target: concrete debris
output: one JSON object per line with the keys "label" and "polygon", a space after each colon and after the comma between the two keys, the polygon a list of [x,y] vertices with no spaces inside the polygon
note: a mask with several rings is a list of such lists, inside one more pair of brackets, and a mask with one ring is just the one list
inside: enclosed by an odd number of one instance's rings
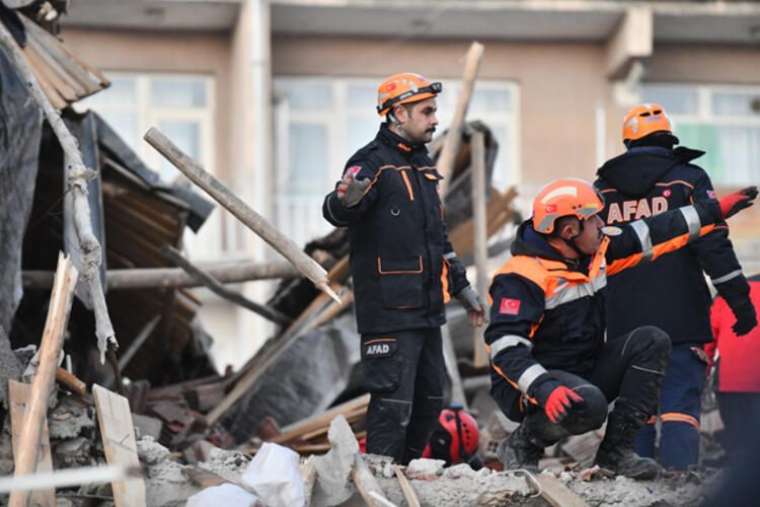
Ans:
{"label": "concrete debris", "polygon": [[88,466],[95,464],[92,455],[92,441],[88,438],[82,436],[71,439],[64,440],[53,445],[53,460],[55,469]]}
{"label": "concrete debris", "polygon": [[95,424],[94,415],[88,407],[78,400],[72,397],[65,396],[61,396],[57,405],[49,414],[48,419],[50,436],[51,440],[59,440],[75,438],[80,436],[87,432],[90,436],[95,428]]}
{"label": "concrete debris", "polygon": [[359,449],[356,439],[344,416],[338,416],[331,422],[328,434],[328,439],[331,445],[330,451],[326,454],[313,459],[317,474],[316,486],[314,490],[314,505],[324,505],[328,506],[337,505],[349,499],[354,494],[354,489],[349,480]]}
{"label": "concrete debris", "polygon": [[426,480],[432,480],[436,479],[443,474],[443,471],[446,461],[422,458],[413,460],[410,462],[405,472],[409,479]]}

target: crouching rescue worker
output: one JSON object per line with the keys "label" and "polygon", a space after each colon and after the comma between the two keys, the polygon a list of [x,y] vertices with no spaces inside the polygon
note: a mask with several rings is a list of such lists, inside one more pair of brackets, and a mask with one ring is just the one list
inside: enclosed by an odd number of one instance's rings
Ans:
{"label": "crouching rescue worker", "polygon": [[452,294],[465,306],[474,325],[484,324],[484,308],[467,280],[464,266],[458,259],[449,241],[437,188],[440,177],[424,145],[430,141],[437,125],[435,96],[442,91],[441,84],[412,73],[401,73],[389,77],[379,86],[377,112],[386,118],[374,140],[354,154],[346,164],[342,179],[324,201],[322,214],[332,225],[348,227],[350,240],[350,264],[354,287],[355,305],[366,387],[371,396],[367,417],[367,452],[389,456],[404,464],[421,456],[443,405],[444,364],[440,326],[445,323],[444,305]]}
{"label": "crouching rescue worker", "polygon": [[[610,336],[621,336],[644,324],[654,325],[665,331],[671,339],[672,349],[660,396],[659,417],[661,424],[659,443],[659,461],[664,467],[684,470],[698,462],[700,442],[699,427],[705,367],[703,345],[712,340],[709,318],[711,299],[703,274],[704,270],[735,316],[734,331],[741,336],[756,325],[755,311],[749,298],[749,287],[733,249],[726,223],[720,223],[710,234],[656,263],[644,263],[609,281],[607,299],[608,332]],[[623,119],[622,137],[626,152],[606,162],[599,171],[595,185],[605,197],[605,210],[599,215],[608,225],[617,225],[686,205],[696,200],[713,199],[715,195],[709,175],[694,163],[704,152],[679,146],[665,110],[658,104],[642,104],[632,108]],[[635,441],[635,450],[640,456],[655,457],[656,420],[653,416],[640,431]],[[750,187],[720,199],[726,216],[752,204],[757,194],[756,187]]]}
{"label": "crouching rescue worker", "polygon": [[569,434],[579,434],[600,427],[607,418],[608,402],[616,401],[608,420],[606,433],[595,458],[596,464],[635,479],[655,478],[660,469],[655,461],[635,455],[632,442],[637,431],[654,413],[670,350],[668,335],[655,326],[641,326],[622,336],[605,340],[605,290],[607,279],[644,261],[653,261],[712,231],[721,216],[717,200],[700,202],[618,227],[605,227],[598,215],[604,208],[604,201],[591,184],[579,179],[559,179],[545,186],[533,200],[533,217],[521,225],[512,248],[513,257],[496,273],[489,292],[493,300],[491,322],[485,333],[492,364],[492,394],[508,418],[522,423],[499,447],[498,456],[507,468],[536,468],[546,446]]}

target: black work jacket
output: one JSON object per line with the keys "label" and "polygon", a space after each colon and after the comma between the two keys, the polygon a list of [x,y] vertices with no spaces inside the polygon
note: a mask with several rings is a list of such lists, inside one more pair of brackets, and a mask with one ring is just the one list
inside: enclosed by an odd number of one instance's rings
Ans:
{"label": "black work jacket", "polygon": [[445,323],[444,304],[450,295],[455,295],[468,285],[464,266],[456,257],[448,238],[437,188],[441,177],[430,158],[424,145],[411,145],[392,132],[383,124],[374,140],[359,150],[349,159],[343,171],[358,170],[357,179],[369,179],[371,183],[369,190],[355,207],[347,208],[338,198],[335,191],[329,193],[324,200],[323,215],[332,225],[348,227],[351,247],[350,262],[354,285],[355,307],[359,333],[365,334],[383,333],[401,330],[435,327]]}
{"label": "black work jacket", "polygon": [[[709,316],[711,297],[703,275],[703,270],[708,274],[717,290],[732,307],[749,299],[749,288],[728,236],[728,226],[721,222],[712,233],[656,263],[644,264],[628,271],[610,281],[607,303],[609,333],[613,336],[623,335],[644,324],[655,325],[667,332],[674,343],[704,343],[712,340]],[[596,185],[606,199],[605,209],[600,215],[608,225],[617,225],[690,204],[696,200],[715,200],[715,194],[710,180],[705,171],[691,162],[705,153],[682,147],[674,149],[648,146],[634,148],[608,161],[599,169]]]}

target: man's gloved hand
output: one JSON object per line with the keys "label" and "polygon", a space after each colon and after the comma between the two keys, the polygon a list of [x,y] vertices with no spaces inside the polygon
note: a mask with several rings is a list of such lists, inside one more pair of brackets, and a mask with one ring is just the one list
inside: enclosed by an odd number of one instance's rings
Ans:
{"label": "man's gloved hand", "polygon": [[535,395],[545,412],[548,418],[551,422],[556,424],[561,422],[568,414],[569,409],[584,402],[583,398],[576,392],[570,388],[554,380],[543,382],[536,390]]}
{"label": "man's gloved hand", "polygon": [[455,296],[462,305],[468,312],[468,316],[471,322],[474,327],[480,327],[487,323],[487,319],[485,313],[485,306],[476,292],[472,287],[468,285],[459,292]]}
{"label": "man's gloved hand", "polygon": [[367,178],[359,180],[355,178],[361,168],[357,165],[348,169],[339,184],[336,190],[336,194],[339,200],[348,208],[354,207],[359,203],[370,187],[371,181]]}
{"label": "man's gloved hand", "polygon": [[757,324],[757,320],[755,308],[749,300],[731,309],[736,319],[735,323],[732,327],[732,329],[737,336],[742,336],[748,334]]}
{"label": "man's gloved hand", "polygon": [[758,188],[755,186],[751,186],[725,196],[719,200],[722,216],[724,220],[734,215],[740,211],[753,205],[758,195]]}

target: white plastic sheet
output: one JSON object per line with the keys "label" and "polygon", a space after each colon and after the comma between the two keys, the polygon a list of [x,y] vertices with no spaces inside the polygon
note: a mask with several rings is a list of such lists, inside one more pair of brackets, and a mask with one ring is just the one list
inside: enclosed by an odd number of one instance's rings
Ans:
{"label": "white plastic sheet", "polygon": [[187,500],[186,507],[255,507],[260,505],[256,496],[236,485],[226,483],[218,486],[208,488],[192,496]]}
{"label": "white plastic sheet", "polygon": [[290,449],[271,443],[264,443],[248,466],[242,477],[243,482],[255,491],[261,501],[269,507],[299,507],[305,505],[304,485],[299,466],[299,455]]}

